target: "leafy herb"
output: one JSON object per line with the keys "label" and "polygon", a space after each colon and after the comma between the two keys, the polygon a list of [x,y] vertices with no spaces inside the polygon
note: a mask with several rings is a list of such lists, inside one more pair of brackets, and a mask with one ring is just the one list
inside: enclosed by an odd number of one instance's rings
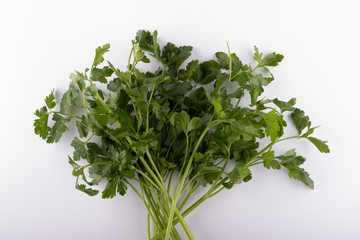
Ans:
{"label": "leafy herb", "polygon": [[[83,72],[76,71],[70,75],[71,82],[68,89],[60,99],[56,99],[53,91],[45,99],[45,105],[35,112],[34,130],[36,134],[50,143],[58,142],[68,129],[69,122],[74,119],[78,133],[70,145],[75,149],[69,161],[76,179],[76,188],[92,197],[100,192],[93,188],[101,182],[107,182],[101,196],[106,199],[125,194],[128,189],[132,189],[144,203],[155,229],[150,239],[181,239],[175,224],[180,223],[189,239],[194,238],[184,218],[200,204],[225,189],[229,189],[238,184],[252,180],[252,166],[260,164],[269,169],[287,169],[289,177],[297,180],[314,189],[314,183],[307,172],[300,166],[306,161],[292,149],[281,155],[277,155],[273,149],[274,145],[289,139],[308,139],[320,152],[329,153],[329,148],[326,142],[312,136],[316,127],[312,127],[309,118],[303,111],[295,107],[296,98],[285,100],[260,98],[266,86],[275,79],[268,68],[276,66],[282,61],[283,56],[273,52],[265,56],[255,47],[254,59],[257,65],[243,64],[237,56],[228,49],[228,53],[216,52],[214,59],[202,62],[190,59],[192,46],[176,46],[170,42],[161,48],[157,41],[158,33],[139,30],[133,42],[128,64],[125,70],[116,69],[109,61],[105,63],[104,54],[110,50],[110,43],[96,48],[94,60],[91,67]],[[290,112],[291,118],[298,131],[298,135],[284,138],[284,130],[288,124],[284,119],[286,112]],[[138,62],[149,63],[154,60],[163,66],[153,72],[142,72],[138,67]],[[209,185],[208,191],[191,205],[187,203],[199,188]],[[242,105],[242,101],[245,91],[249,93],[252,103],[248,106]],[[228,85],[231,81],[239,86],[235,89],[229,90]],[[268,144],[263,148],[259,148],[260,142]],[[88,163],[82,165],[78,160],[83,160]],[[234,162],[230,168],[230,161]],[[106,88],[99,85],[105,84]]]}

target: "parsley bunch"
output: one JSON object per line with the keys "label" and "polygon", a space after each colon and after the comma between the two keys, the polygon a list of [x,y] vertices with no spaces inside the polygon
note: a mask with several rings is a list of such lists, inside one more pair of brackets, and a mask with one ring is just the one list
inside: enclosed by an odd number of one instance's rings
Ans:
{"label": "parsley bunch", "polygon": [[[274,99],[260,98],[266,86],[275,79],[268,68],[276,66],[284,58],[280,54],[272,53],[265,56],[255,46],[254,59],[257,65],[243,64],[235,53],[217,52],[216,59],[202,62],[195,60],[188,61],[192,50],[191,46],[176,46],[171,42],[162,47],[157,42],[157,31],[151,32],[139,30],[133,42],[126,70],[120,70],[108,61],[104,64],[104,54],[109,51],[110,45],[106,44],[97,48],[92,66],[83,72],[76,71],[70,75],[71,81],[68,90],[64,93],[58,107],[53,92],[45,98],[45,105],[34,113],[37,117],[34,123],[35,133],[50,143],[58,142],[66,131],[71,120],[75,120],[78,134],[71,143],[75,153],[68,159],[73,168],[77,189],[91,196],[100,193],[93,186],[106,182],[101,198],[112,198],[117,194],[124,195],[129,187],[140,197],[148,212],[148,239],[181,239],[175,224],[180,223],[190,240],[194,238],[184,218],[205,200],[212,197],[225,189],[231,189],[234,185],[252,180],[251,167],[260,164],[269,169],[287,168],[289,172],[289,177],[300,181],[310,188],[314,188],[314,183],[307,172],[301,166],[306,158],[297,155],[294,148],[280,155],[273,150],[274,145],[289,139],[307,139],[321,152],[328,153],[329,149],[326,142],[312,136],[315,129],[303,111],[295,107],[296,98],[285,101]],[[299,134],[291,137],[282,137],[287,123],[283,117],[288,111]],[[155,60],[160,67],[155,72],[142,72],[138,67],[139,62],[149,63]],[[198,188],[210,186],[206,193],[189,206],[188,201]],[[245,94],[250,96],[251,102],[247,107],[241,104]],[[231,90],[227,88],[230,82],[236,83],[238,87]],[[259,141],[268,142],[264,148],[259,148]],[[150,232],[150,221],[155,229]]]}

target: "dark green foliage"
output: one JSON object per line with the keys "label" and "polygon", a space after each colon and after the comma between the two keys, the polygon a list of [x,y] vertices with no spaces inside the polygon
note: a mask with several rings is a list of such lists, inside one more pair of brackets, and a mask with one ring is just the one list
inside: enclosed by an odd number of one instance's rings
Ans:
{"label": "dark green foliage", "polygon": [[299,136],[305,127],[309,126],[310,123],[309,118],[307,115],[306,117],[304,111],[301,110],[297,108],[291,113],[291,117],[298,131],[299,134]]}

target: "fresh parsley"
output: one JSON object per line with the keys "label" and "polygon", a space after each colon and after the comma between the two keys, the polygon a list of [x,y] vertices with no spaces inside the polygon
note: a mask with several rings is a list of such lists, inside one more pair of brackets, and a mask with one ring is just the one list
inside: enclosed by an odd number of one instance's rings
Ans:
{"label": "fresh parsley", "polygon": [[[130,188],[139,196],[148,211],[148,221],[154,223],[154,232],[148,231],[149,239],[181,239],[175,224],[180,223],[189,239],[194,238],[184,218],[205,200],[214,196],[224,189],[230,189],[236,184],[250,181],[252,177],[251,167],[259,164],[269,169],[287,168],[290,179],[293,178],[314,189],[314,182],[301,166],[306,160],[297,154],[294,148],[280,155],[274,152],[273,146],[289,139],[308,139],[320,152],[329,153],[329,148],[326,142],[312,136],[315,129],[302,109],[295,107],[296,98],[285,101],[274,99],[261,98],[265,87],[275,79],[269,69],[278,65],[284,57],[276,52],[265,55],[255,46],[254,58],[256,64],[245,64],[228,48],[228,52],[217,52],[214,59],[202,62],[198,60],[189,60],[193,48],[189,46],[176,46],[171,42],[160,48],[157,31],[152,32],[140,30],[133,41],[127,67],[121,71],[109,62],[105,62],[104,55],[110,48],[110,43],[96,48],[93,65],[82,72],[76,71],[70,75],[70,86],[60,99],[55,99],[54,90],[45,99],[45,105],[35,112],[36,118],[34,123],[35,133],[50,143],[58,142],[68,129],[69,122],[74,120],[78,133],[70,144],[74,149],[73,155],[69,157],[69,162],[73,168],[72,174],[76,177],[76,188],[92,197],[100,192],[93,187],[101,183],[106,183],[101,198],[114,198],[117,194],[124,195]],[[287,126],[284,116],[288,111],[299,134],[284,138],[284,130]],[[139,63],[146,64],[155,61],[160,66],[155,72],[142,72]],[[209,186],[206,193],[189,206],[188,201],[199,188]],[[250,96],[251,104],[247,106],[243,105],[242,100],[246,91]],[[238,86],[230,92],[228,86],[232,82]],[[264,148],[259,148],[259,141],[268,142]],[[84,160],[88,163],[82,165],[79,160]]]}

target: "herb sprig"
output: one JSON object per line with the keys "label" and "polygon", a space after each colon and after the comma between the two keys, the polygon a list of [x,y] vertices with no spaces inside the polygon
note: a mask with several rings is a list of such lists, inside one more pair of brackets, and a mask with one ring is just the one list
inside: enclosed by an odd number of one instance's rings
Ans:
{"label": "herb sprig", "polygon": [[[76,71],[70,75],[71,82],[68,89],[63,95],[59,104],[55,101],[54,90],[45,99],[45,105],[34,113],[37,117],[34,123],[35,133],[49,143],[58,142],[66,131],[71,120],[75,120],[78,134],[70,144],[74,149],[73,155],[68,157],[73,169],[72,173],[76,178],[75,188],[93,197],[100,192],[93,187],[104,181],[106,185],[102,193],[102,198],[113,198],[117,194],[124,195],[129,187],[140,197],[148,212],[148,239],[182,239],[175,225],[181,224],[189,239],[194,238],[184,218],[205,200],[214,196],[224,189],[230,189],[236,184],[247,182],[252,178],[251,167],[260,164],[269,169],[287,168],[289,177],[300,181],[310,188],[314,188],[314,182],[301,166],[306,160],[297,154],[294,148],[280,155],[274,152],[273,146],[288,139],[308,139],[320,152],[328,153],[329,149],[326,142],[312,136],[315,129],[303,111],[295,107],[296,98],[285,101],[277,99],[260,98],[266,86],[275,80],[269,69],[278,65],[284,57],[274,52],[265,56],[255,46],[254,51],[255,66],[242,63],[236,54],[231,52],[228,45],[228,52],[216,52],[215,59],[202,62],[198,60],[189,60],[192,50],[191,46],[176,46],[171,42],[162,47],[157,42],[157,30],[152,33],[140,29],[132,43],[132,47],[126,69],[121,71],[104,59],[104,54],[109,51],[110,45],[106,44],[97,48],[92,66],[83,72]],[[287,125],[284,117],[288,112],[299,134],[284,138],[284,130]],[[142,72],[138,67],[140,62],[149,63],[156,60],[162,66],[153,72]],[[191,205],[187,204],[192,195],[201,187],[209,186],[208,191]],[[243,106],[241,101],[247,91],[251,101],[250,106]],[[239,87],[232,91],[227,88],[232,81]],[[259,148],[259,141],[269,142],[263,149]],[[108,92],[100,90],[99,84],[106,84]],[[83,114],[74,114],[77,108],[84,109]],[[154,230],[150,232],[150,222],[153,222]],[[79,164],[82,159],[88,162],[84,165]],[[100,141],[94,140],[95,135]]]}

